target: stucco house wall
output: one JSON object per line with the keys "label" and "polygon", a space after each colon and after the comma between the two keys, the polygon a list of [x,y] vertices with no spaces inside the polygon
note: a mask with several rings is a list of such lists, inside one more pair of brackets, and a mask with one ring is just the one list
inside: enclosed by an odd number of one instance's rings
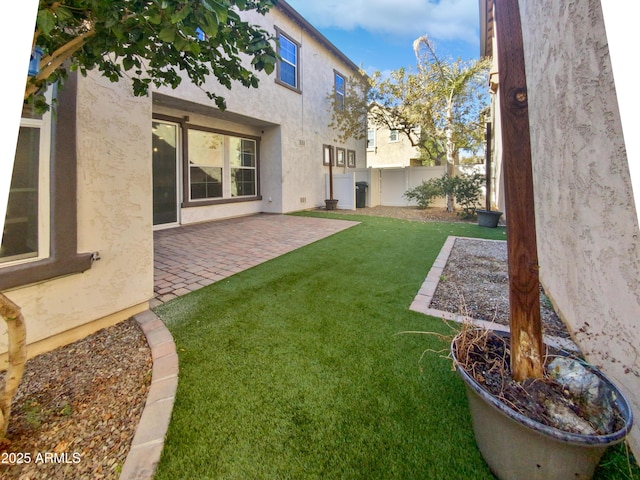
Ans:
{"label": "stucco house wall", "polygon": [[[558,312],[591,362],[599,366],[625,393],[637,417],[640,410],[640,359],[637,352],[640,341],[640,235],[624,141],[600,0],[570,0],[563,2],[542,0],[537,2],[520,1],[526,67],[531,135],[538,251],[541,282]],[[635,454],[640,454],[640,429],[635,425],[630,436],[630,444]]]}
{"label": "stucco house wall", "polygon": [[402,132],[397,132],[396,140],[391,138],[391,131],[385,127],[379,127],[370,126],[369,129],[374,129],[375,139],[375,145],[367,147],[366,158],[366,166],[372,168],[395,167],[402,167],[411,166],[411,160],[419,158],[419,149],[411,145],[410,140]]}
{"label": "stucco house wall", "polygon": [[[78,252],[97,252],[100,257],[86,272],[4,291],[7,296],[21,307],[27,326],[28,352],[31,356],[81,338],[94,331],[116,323],[148,308],[148,300],[153,296],[153,243],[150,202],[151,194],[151,105],[147,98],[135,98],[129,93],[131,86],[125,81],[115,84],[94,74],[77,78],[77,156]],[[0,333],[0,352],[6,352],[5,322]]]}
{"label": "stucco house wall", "polygon": [[[579,0],[560,2],[521,2],[526,67],[529,95],[536,209],[541,278],[561,315],[575,332],[585,327],[586,333],[575,336],[593,363],[602,365],[605,371],[628,395],[635,412],[640,412],[640,359],[637,354],[640,343],[640,232],[636,213],[601,7],[599,0]],[[635,452],[640,451],[640,431],[636,426],[632,436]]]}
{"label": "stucco house wall", "polygon": [[[237,84],[230,91],[218,86],[213,78],[205,87],[225,97],[228,109],[222,113],[211,107],[211,102],[202,90],[185,81],[175,90],[165,88],[154,91],[154,114],[165,113],[190,116],[190,122],[240,133],[252,133],[260,138],[260,191],[263,200],[252,205],[190,207],[181,209],[181,223],[228,217],[228,211],[238,214],[261,212],[284,213],[312,208],[324,205],[325,195],[325,177],[329,168],[323,165],[323,144],[356,152],[356,167],[364,167],[366,139],[351,139],[342,145],[335,141],[336,133],[327,126],[331,120],[329,95],[334,87],[334,72],[339,72],[347,81],[358,74],[357,66],[328,48],[326,39],[308,24],[301,22],[299,17],[290,15],[291,7],[281,2],[281,8],[274,8],[264,17],[256,13],[244,15],[246,19],[260,24],[270,33],[275,33],[277,28],[299,44],[300,93],[276,83],[276,75],[259,74],[261,84],[257,90],[249,90]],[[347,164],[333,169],[334,174],[347,173]]]}
{"label": "stucco house wall", "polygon": [[[348,79],[358,68],[283,1],[266,16],[255,15],[254,21],[273,34],[279,28],[300,44],[300,93],[275,83],[275,75],[261,74],[259,89],[248,89],[238,84],[230,92],[212,80],[207,87],[227,98],[227,111],[218,111],[203,92],[185,80],[177,90],[157,89],[145,97],[133,97],[130,83],[126,79],[114,84],[92,71],[87,77],[77,76],[77,90],[71,90],[77,109],[73,116],[76,146],[74,152],[77,175],[77,195],[70,200],[77,208],[77,252],[82,254],[84,271],[25,283],[3,274],[4,265],[0,262],[0,284],[5,294],[21,307],[27,322],[29,353],[30,357],[71,342],[147,309],[153,294],[153,144],[152,123],[157,116],[187,119],[189,124],[259,139],[260,197],[249,200],[180,208],[180,225],[262,212],[283,213],[324,205],[327,166],[323,165],[323,144],[356,152],[356,166],[365,166],[365,140],[352,140],[341,146],[334,141],[335,134],[327,126],[330,120],[328,95],[334,86],[334,71]],[[3,323],[0,327],[0,363],[6,360],[6,336]],[[100,258],[88,267],[91,252]],[[346,166],[333,169],[338,174],[348,171]]]}

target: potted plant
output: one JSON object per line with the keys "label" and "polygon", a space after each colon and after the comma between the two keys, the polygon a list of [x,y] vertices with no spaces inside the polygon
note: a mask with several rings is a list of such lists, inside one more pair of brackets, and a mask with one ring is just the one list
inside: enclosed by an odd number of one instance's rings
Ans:
{"label": "potted plant", "polygon": [[630,430],[633,422],[631,409],[623,394],[595,368],[561,350],[547,357],[550,361],[547,366],[548,373],[544,380],[533,380],[522,383],[515,382],[510,375],[509,335],[466,326],[451,342],[451,354],[457,371],[464,382],[472,419],[474,434],[479,450],[493,473],[501,480],[518,479],[560,480],[570,478],[588,479],[592,477],[602,455],[608,446],[621,442]]}
{"label": "potted plant", "polygon": [[496,228],[503,213],[503,212],[491,209],[491,187],[492,189],[491,174],[491,122],[486,122],[485,138],[486,142],[485,157],[485,209],[475,209],[478,219],[478,225],[483,227]]}

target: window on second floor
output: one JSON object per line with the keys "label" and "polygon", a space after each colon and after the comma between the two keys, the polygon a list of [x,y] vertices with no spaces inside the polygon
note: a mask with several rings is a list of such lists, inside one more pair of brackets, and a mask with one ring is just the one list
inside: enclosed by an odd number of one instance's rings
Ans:
{"label": "window on second floor", "polygon": [[343,110],[345,102],[345,80],[343,76],[337,72],[334,72],[335,87],[336,103],[336,107]]}
{"label": "window on second floor", "polygon": [[398,130],[390,130],[389,135],[389,142],[391,143],[398,142],[399,140]]}
{"label": "window on second floor", "polygon": [[370,127],[367,131],[367,150],[374,150],[376,146],[376,142],[375,129],[371,128]]}
{"label": "window on second floor", "polygon": [[300,45],[281,31],[277,30],[277,36],[278,52],[281,58],[277,65],[277,75],[276,82],[300,92],[299,55]]}

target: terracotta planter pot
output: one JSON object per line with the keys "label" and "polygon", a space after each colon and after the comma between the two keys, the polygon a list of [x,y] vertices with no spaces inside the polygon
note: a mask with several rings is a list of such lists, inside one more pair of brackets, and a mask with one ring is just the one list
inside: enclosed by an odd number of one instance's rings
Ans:
{"label": "terracotta planter pot", "polygon": [[336,199],[326,199],[325,201],[326,209],[329,210],[336,210],[337,208],[338,200]]}
{"label": "terracotta planter pot", "polygon": [[[590,479],[607,447],[622,441],[630,430],[633,422],[632,412],[628,402],[620,391],[596,369],[591,369],[605,384],[609,388],[624,421],[624,426],[614,433],[605,435],[585,435],[569,433],[537,422],[513,410],[488,392],[463,369],[457,365],[456,369],[465,383],[476,442],[481,453],[494,475],[502,480],[537,480]],[[452,357],[456,358],[456,337],[451,346]]]}
{"label": "terracotta planter pot", "polygon": [[496,228],[503,213],[499,211],[492,211],[486,210],[476,209],[476,213],[478,217],[478,225],[483,227]]}

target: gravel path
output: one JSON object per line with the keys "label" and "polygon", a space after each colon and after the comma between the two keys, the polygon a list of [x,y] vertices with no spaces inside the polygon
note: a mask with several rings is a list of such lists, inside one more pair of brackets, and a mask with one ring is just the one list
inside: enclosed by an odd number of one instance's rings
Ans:
{"label": "gravel path", "polygon": [[359,208],[355,210],[337,210],[331,211],[327,210],[323,207],[316,210],[325,213],[344,214],[348,214],[372,216],[389,217],[413,221],[430,222],[440,221],[445,222],[477,223],[476,219],[464,219],[455,212],[447,212],[443,207],[432,207],[425,209],[420,209],[417,207],[397,207],[377,206],[375,207]]}
{"label": "gravel path", "polygon": [[[458,238],[455,242],[431,302],[429,308],[455,313],[460,313],[479,320],[492,321],[502,325],[509,325],[509,305],[507,251],[506,241],[492,241]],[[569,334],[564,324],[557,315],[541,286],[540,291],[540,306],[544,334],[569,339]]]}

